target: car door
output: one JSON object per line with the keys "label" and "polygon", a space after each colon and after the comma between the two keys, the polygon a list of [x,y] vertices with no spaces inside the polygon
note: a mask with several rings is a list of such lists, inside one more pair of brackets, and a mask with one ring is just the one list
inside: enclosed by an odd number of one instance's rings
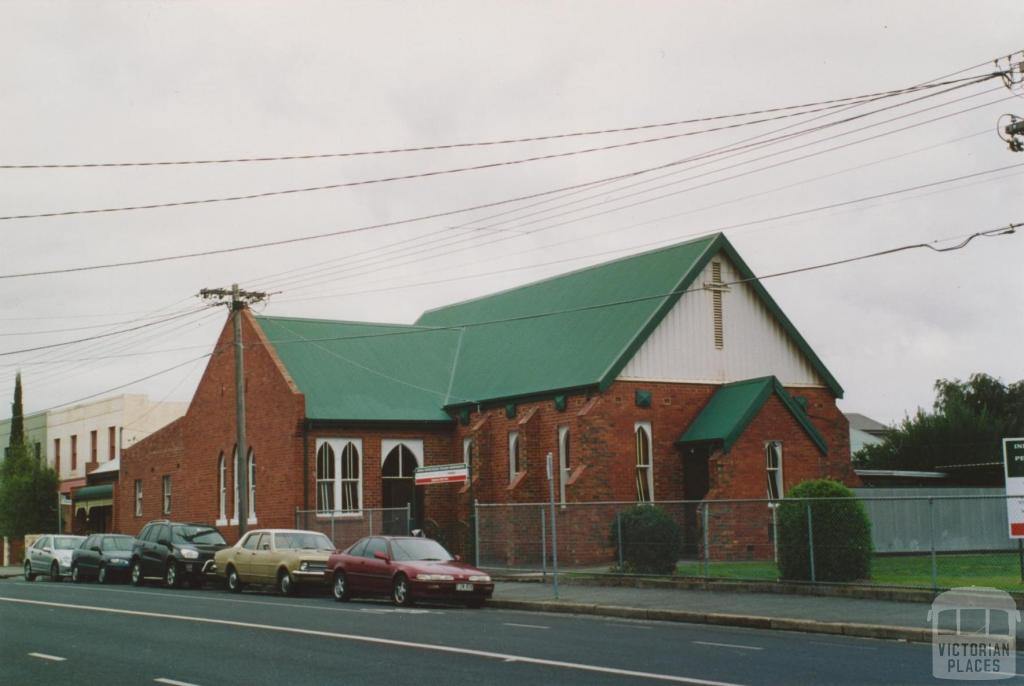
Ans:
{"label": "car door", "polygon": [[147,543],[145,551],[146,560],[145,571],[147,576],[162,576],[164,572],[164,562],[170,552],[169,544],[171,537],[171,529],[169,525],[163,524],[155,527]]}
{"label": "car door", "polygon": [[[43,559],[44,551],[48,544],[51,540],[51,536],[42,536],[29,548],[29,561],[31,569],[34,573],[46,573],[48,570],[48,563],[44,563]],[[52,541],[49,545],[52,545]]]}
{"label": "car door", "polygon": [[251,558],[251,573],[256,580],[260,583],[271,583],[274,579],[275,553],[273,552],[272,535],[269,533],[262,533],[257,542]]}
{"label": "car door", "polygon": [[246,582],[252,581],[252,557],[262,533],[260,532],[250,532],[237,549],[232,557],[232,564],[234,565],[239,577]]}
{"label": "car door", "polygon": [[354,544],[345,552],[341,553],[340,557],[335,566],[335,571],[341,569],[346,575],[350,594],[359,591],[366,591],[366,586],[362,574],[362,553],[370,539],[365,538],[359,540]]}
{"label": "car door", "polygon": [[378,537],[372,537],[366,547],[363,554],[363,577],[367,585],[367,590],[373,593],[389,593],[391,589],[391,571],[389,563],[376,557],[377,552],[389,553],[386,539]]}
{"label": "car door", "polygon": [[98,555],[92,548],[100,546],[100,538],[95,535],[90,535],[82,542],[77,550],[73,551],[73,561],[78,567],[80,575],[93,576],[97,573],[98,564]]}

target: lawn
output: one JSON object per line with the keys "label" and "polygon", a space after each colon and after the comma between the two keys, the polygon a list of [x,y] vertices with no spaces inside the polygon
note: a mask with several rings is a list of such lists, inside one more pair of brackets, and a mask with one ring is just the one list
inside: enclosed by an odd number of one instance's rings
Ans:
{"label": "lawn", "polygon": [[[1021,580],[1020,560],[1018,554],[1013,552],[976,554],[938,554],[937,559],[937,586],[944,588],[975,585],[992,587],[1014,591],[1024,591],[1024,584]],[[886,585],[931,588],[932,582],[930,554],[901,556],[875,556],[872,565],[872,578],[864,583]],[[709,577],[718,578],[760,580],[775,580],[779,576],[774,562],[754,561],[750,562],[710,562],[708,572]],[[677,574],[681,576],[704,576],[704,564],[698,561],[686,561],[677,565]]]}

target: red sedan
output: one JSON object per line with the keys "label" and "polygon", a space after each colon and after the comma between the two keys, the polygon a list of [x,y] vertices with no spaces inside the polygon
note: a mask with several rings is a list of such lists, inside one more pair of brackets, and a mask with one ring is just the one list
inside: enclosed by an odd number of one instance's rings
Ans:
{"label": "red sedan", "polygon": [[452,600],[463,603],[470,607],[480,607],[493,593],[494,586],[490,576],[453,556],[439,542],[426,538],[410,537],[373,536],[361,539],[344,551],[333,553],[328,560],[325,573],[332,585],[334,598],[339,602],[347,600],[352,596],[375,595],[389,595],[397,606],[408,606],[419,600]]}

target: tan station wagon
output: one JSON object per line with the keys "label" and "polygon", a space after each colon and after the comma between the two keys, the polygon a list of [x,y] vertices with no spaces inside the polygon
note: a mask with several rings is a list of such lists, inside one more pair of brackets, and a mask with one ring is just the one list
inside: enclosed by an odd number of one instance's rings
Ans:
{"label": "tan station wagon", "polygon": [[311,531],[278,529],[251,530],[233,546],[219,551],[215,554],[216,574],[223,580],[229,591],[238,592],[247,584],[276,586],[281,593],[287,595],[293,593],[298,585],[325,585],[326,561],[336,547],[328,537],[321,533]]}

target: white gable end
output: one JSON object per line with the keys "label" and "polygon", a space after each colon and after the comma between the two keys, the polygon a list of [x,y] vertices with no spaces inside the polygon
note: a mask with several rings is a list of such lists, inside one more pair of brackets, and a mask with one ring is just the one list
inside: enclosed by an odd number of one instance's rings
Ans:
{"label": "white gable end", "polygon": [[[721,348],[716,345],[715,319],[712,290],[703,290],[686,293],[677,302],[620,373],[619,378],[625,380],[725,383],[774,374],[785,386],[826,386],[810,363],[748,284],[731,284],[721,293]],[[719,262],[721,282],[730,283],[741,278],[729,260],[719,252],[690,287],[695,288],[714,283],[712,265]]]}

